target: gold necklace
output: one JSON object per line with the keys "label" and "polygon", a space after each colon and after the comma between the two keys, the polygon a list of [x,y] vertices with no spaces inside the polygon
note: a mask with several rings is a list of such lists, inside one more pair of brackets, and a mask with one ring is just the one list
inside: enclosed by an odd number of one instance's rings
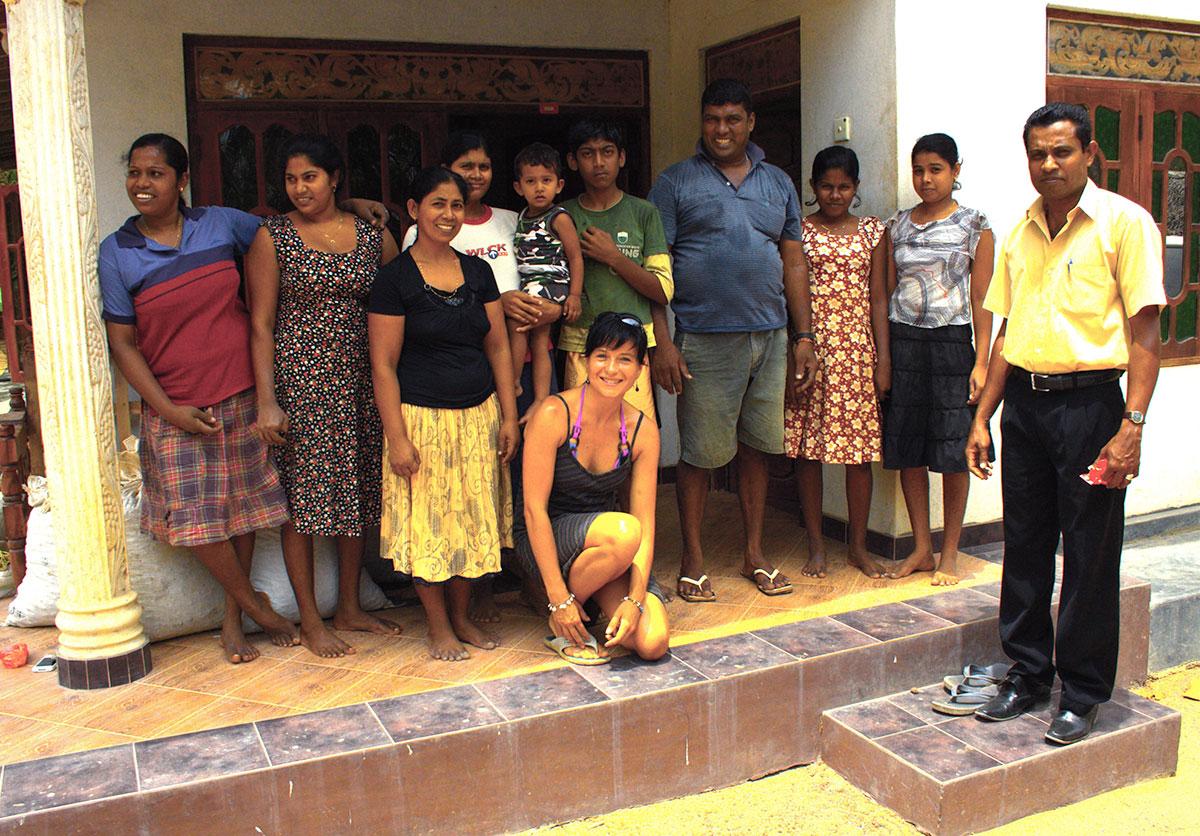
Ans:
{"label": "gold necklace", "polygon": [[338,235],[343,227],[344,221],[345,213],[338,209],[337,220],[334,234],[330,235],[320,226],[316,224],[310,224],[324,239],[329,249],[336,251],[338,244]]}
{"label": "gold necklace", "polygon": [[854,224],[854,229],[857,229],[858,223],[858,218],[848,218],[842,221],[839,226],[831,226],[821,221],[815,219],[815,217],[809,217],[813,222],[827,233],[840,235],[848,233],[842,231],[844,227],[848,227],[847,220],[853,220]]}
{"label": "gold necklace", "polygon": [[135,224],[145,237],[150,238],[163,245],[177,250],[181,246],[183,227],[183,214],[177,212],[177,217],[174,231],[173,229],[174,244],[168,244],[163,240],[155,236],[150,230],[143,218],[139,218]]}

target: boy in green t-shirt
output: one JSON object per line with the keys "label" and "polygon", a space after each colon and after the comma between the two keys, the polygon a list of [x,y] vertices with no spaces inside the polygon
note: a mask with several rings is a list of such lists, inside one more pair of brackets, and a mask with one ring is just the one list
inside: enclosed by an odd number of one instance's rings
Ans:
{"label": "boy in green t-shirt", "polygon": [[[665,306],[672,299],[674,286],[668,250],[659,211],[652,203],[626,194],[615,183],[625,160],[624,138],[619,126],[590,118],[576,122],[569,131],[567,162],[582,177],[585,193],[562,204],[576,224],[585,258],[582,313],[578,320],[562,328],[558,344],[565,354],[564,389],[581,385],[586,377],[585,343],[588,329],[598,314],[609,310],[636,315],[645,325],[650,347],[655,346],[651,317],[651,301]],[[626,401],[654,419],[655,413],[649,363],[644,365],[635,387],[626,394]]]}

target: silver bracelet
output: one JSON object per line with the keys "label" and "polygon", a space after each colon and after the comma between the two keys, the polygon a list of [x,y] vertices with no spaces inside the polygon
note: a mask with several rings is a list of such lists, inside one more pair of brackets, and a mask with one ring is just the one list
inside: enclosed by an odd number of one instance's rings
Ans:
{"label": "silver bracelet", "polygon": [[628,596],[624,596],[622,600],[625,602],[629,602],[634,604],[638,609],[640,614],[644,614],[644,605],[636,600]]}
{"label": "silver bracelet", "polygon": [[576,597],[574,593],[570,593],[567,599],[560,604],[556,605],[548,602],[547,606],[550,613],[552,614],[558,611],[564,610],[571,606],[575,601]]}

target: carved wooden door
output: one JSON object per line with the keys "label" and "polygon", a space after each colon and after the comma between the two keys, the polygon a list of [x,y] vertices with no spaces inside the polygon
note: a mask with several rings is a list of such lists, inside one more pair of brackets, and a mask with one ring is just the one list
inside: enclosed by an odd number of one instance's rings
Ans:
{"label": "carved wooden door", "polygon": [[326,109],[322,112],[323,129],[341,148],[347,171],[345,196],[367,198],[383,202],[396,217],[404,217],[409,186],[421,168],[438,163],[437,156],[445,139],[445,118],[440,115],[417,113],[396,108],[377,107],[369,110],[360,108]]}
{"label": "carved wooden door", "polygon": [[1161,332],[1164,358],[1193,357],[1197,354],[1197,311],[1200,298],[1200,86],[1181,85],[1177,88],[1155,86],[1144,91],[1143,119],[1151,128],[1145,142],[1150,195],[1149,208],[1164,237],[1164,283],[1170,305],[1162,313]]}
{"label": "carved wooden door", "polygon": [[317,110],[222,110],[210,109],[192,121],[189,139],[191,159],[193,200],[197,205],[216,204],[264,215],[285,211],[289,206],[282,187],[282,162],[278,157],[284,143],[297,133],[319,131],[319,119]]}
{"label": "carved wooden door", "polygon": [[1144,194],[1146,179],[1143,171],[1144,155],[1140,153],[1140,136],[1144,134],[1139,96],[1141,92],[1135,84],[1114,82],[1099,82],[1088,79],[1055,79],[1047,83],[1047,101],[1064,101],[1084,106],[1092,116],[1094,138],[1100,149],[1090,173],[1092,179],[1102,187],[1144,204],[1149,196]]}

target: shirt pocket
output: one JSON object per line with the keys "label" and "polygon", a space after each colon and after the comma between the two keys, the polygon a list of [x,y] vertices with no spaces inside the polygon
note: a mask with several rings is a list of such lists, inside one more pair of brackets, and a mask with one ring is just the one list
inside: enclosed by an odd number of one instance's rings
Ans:
{"label": "shirt pocket", "polygon": [[754,229],[774,241],[779,241],[786,221],[786,202],[781,198],[774,198],[770,196],[744,200],[748,205],[746,209],[750,222]]}
{"label": "shirt pocket", "polygon": [[1115,280],[1105,266],[1069,264],[1065,267],[1059,283],[1056,298],[1056,305],[1060,310],[1081,322],[1099,322],[1106,317],[1115,293]]}

